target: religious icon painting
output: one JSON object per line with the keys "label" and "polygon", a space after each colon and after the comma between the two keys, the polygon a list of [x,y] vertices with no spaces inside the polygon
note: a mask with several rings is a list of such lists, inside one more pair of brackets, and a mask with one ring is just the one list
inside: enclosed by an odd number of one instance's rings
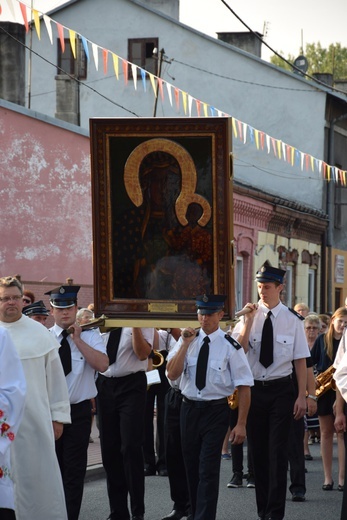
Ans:
{"label": "religious icon painting", "polygon": [[233,269],[231,132],[231,119],[222,118],[192,118],[90,119],[92,165],[93,243],[95,302],[97,312],[116,319],[135,318],[161,320],[189,320],[196,315],[195,296],[199,294],[228,294],[226,316],[231,316],[234,298]]}

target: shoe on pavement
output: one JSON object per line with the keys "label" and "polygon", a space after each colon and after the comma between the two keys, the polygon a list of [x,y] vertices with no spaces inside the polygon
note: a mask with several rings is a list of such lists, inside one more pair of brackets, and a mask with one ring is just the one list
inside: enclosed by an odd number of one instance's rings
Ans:
{"label": "shoe on pavement", "polygon": [[221,455],[221,459],[224,460],[230,460],[231,458],[231,454],[229,453],[224,453]]}
{"label": "shoe on pavement", "polygon": [[149,466],[144,468],[144,475],[147,476],[155,476],[156,474],[156,469],[151,467],[152,466]]}
{"label": "shoe on pavement", "polygon": [[186,513],[183,511],[181,511],[173,509],[170,514],[169,514],[161,519],[164,520],[181,520],[181,519],[186,517]]}
{"label": "shoe on pavement", "polygon": [[255,482],[254,477],[253,475],[249,475],[247,479],[247,488],[255,488]]}
{"label": "shoe on pavement", "polygon": [[234,473],[233,477],[232,478],[227,485],[228,488],[238,488],[242,487],[243,484],[242,479],[242,474],[238,473]]}
{"label": "shoe on pavement", "polygon": [[292,494],[292,501],[295,502],[304,502],[305,500],[305,494],[303,492],[297,491]]}

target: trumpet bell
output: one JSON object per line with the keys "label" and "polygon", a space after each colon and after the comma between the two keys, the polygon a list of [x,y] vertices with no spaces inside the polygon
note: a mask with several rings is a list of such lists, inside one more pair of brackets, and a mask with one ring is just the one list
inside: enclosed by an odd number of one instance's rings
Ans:
{"label": "trumpet bell", "polygon": [[153,362],[153,369],[156,369],[163,365],[164,361],[164,357],[159,351],[155,350],[153,352],[152,364]]}

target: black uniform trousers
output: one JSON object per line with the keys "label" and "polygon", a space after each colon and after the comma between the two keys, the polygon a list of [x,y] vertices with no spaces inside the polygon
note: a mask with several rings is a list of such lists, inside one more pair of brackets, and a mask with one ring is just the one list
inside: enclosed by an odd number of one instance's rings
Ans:
{"label": "black uniform trousers", "polygon": [[305,468],[304,445],[303,441],[305,430],[304,417],[298,420],[292,419],[289,435],[288,456],[290,472],[290,479],[291,483],[289,489],[292,494],[299,492],[306,494],[305,475]]}
{"label": "black uniform trousers", "polygon": [[173,504],[173,509],[179,511],[188,513],[189,509],[189,498],[188,487],[185,468],[183,457],[181,441],[180,420],[180,414],[182,399],[181,391],[170,387],[166,395],[165,402],[165,417],[164,421],[165,431],[165,448],[166,460],[170,489],[170,493]]}
{"label": "black uniform trousers", "polygon": [[287,482],[288,456],[288,438],[292,419],[295,391],[291,378],[285,381],[279,381],[268,386],[261,386],[255,380],[255,385],[251,389],[251,404],[247,424],[247,437],[252,449],[252,455],[258,516],[262,519],[280,520],[284,519]]}
{"label": "black uniform trousers", "polygon": [[62,436],[56,442],[56,452],[61,472],[65,496],[67,511],[69,520],[78,520],[80,509],[82,501],[85,475],[86,473],[89,441],[91,430],[91,416],[90,401],[89,399],[76,404],[71,404],[71,424],[65,424]]}
{"label": "black uniform trousers", "polygon": [[181,409],[181,434],[183,455],[187,474],[191,510],[194,520],[215,520],[219,488],[219,479],[221,459],[221,451],[223,443],[229,424],[229,407],[225,397],[225,403],[218,403],[211,401],[200,402],[194,401],[186,402],[184,397]]}
{"label": "black uniform trousers", "polygon": [[111,513],[110,518],[116,520],[129,520],[128,499],[128,493],[130,497],[131,516],[144,515],[144,477],[143,458],[144,416],[147,388],[147,381],[145,372],[141,371],[124,377],[116,377],[108,378],[99,374],[96,384],[98,391],[97,399],[98,407],[100,437],[102,460],[106,474],[108,495]]}
{"label": "black uniform trousers", "polygon": [[[165,452],[164,427],[165,401],[166,394],[170,386],[165,374],[166,366],[166,361],[158,369],[161,380],[160,384],[154,384],[149,387],[147,394],[145,413],[145,425],[144,452],[144,457],[145,467],[155,470],[159,470],[166,469]],[[153,421],[155,400],[156,400],[156,426],[157,434],[156,438],[157,456],[157,460],[156,462],[154,443],[154,425]]]}

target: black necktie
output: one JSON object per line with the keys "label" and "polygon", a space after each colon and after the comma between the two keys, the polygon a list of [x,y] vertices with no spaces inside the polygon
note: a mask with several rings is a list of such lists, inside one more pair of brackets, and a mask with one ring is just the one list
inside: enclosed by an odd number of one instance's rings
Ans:
{"label": "black necktie", "polygon": [[109,365],[113,364],[115,362],[118,350],[122,329],[120,326],[119,328],[115,329],[110,332],[106,348],[108,357],[109,359]]}
{"label": "black necktie", "polygon": [[203,343],[200,349],[197,362],[196,379],[196,385],[199,390],[201,390],[205,387],[206,383],[206,378],[207,366],[209,354],[209,344],[210,340],[208,336],[206,336],[203,341]]}
{"label": "black necktie", "polygon": [[262,365],[267,369],[273,362],[273,328],[271,318],[271,311],[269,311],[264,322],[262,333],[260,355],[259,360]]}
{"label": "black necktie", "polygon": [[67,338],[69,334],[65,329],[61,333],[63,337],[60,343],[59,353],[61,360],[65,376],[69,374],[70,373],[72,368],[71,363],[71,350],[70,345],[67,339]]}

